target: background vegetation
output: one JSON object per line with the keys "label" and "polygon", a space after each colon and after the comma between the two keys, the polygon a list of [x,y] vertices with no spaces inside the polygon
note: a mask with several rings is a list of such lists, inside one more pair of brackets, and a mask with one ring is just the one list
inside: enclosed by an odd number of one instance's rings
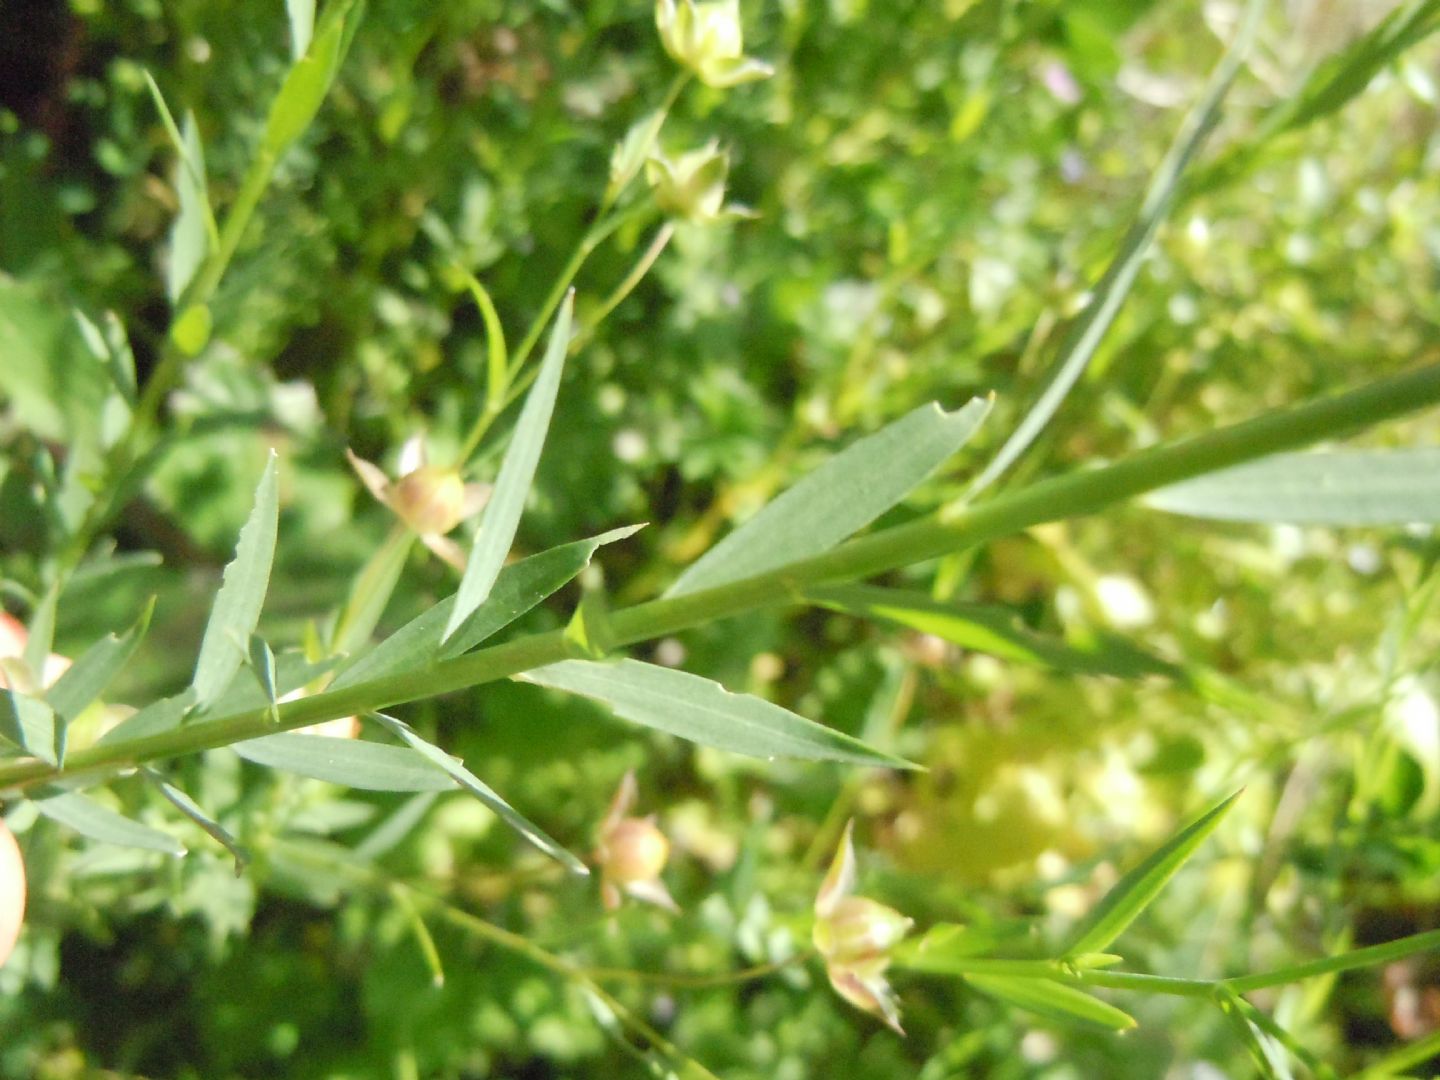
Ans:
{"label": "background vegetation", "polygon": [[[627,769],[674,846],[665,878],[681,913],[635,904],[605,913],[593,881],[565,875],[468,798],[368,794],[259,769],[220,749],[176,761],[168,774],[253,852],[246,870],[133,777],[113,785],[114,806],[183,838],[185,859],[91,843],[18,801],[4,806],[25,853],[32,899],[19,948],[0,972],[0,1076],[534,1077],[639,1075],[698,1062],[723,1077],[1185,1077],[1249,1075],[1252,1049],[1207,1001],[1115,997],[1140,1023],[1123,1036],[1037,1016],[950,981],[896,974],[906,1039],[839,1000],[806,949],[811,903],[846,819],[856,818],[864,891],[918,920],[999,926],[1022,917],[1063,935],[1121,873],[1203,807],[1245,786],[1227,820],[1122,940],[1128,967],[1212,978],[1284,965],[1440,926],[1440,750],[1432,530],[1214,524],[1124,506],[890,574],[886,581],[944,599],[995,603],[1128,678],[1026,664],[817,607],[727,619],[631,651],[777,702],[927,766],[921,773],[742,758],[624,725],[589,703],[504,680],[399,711],[570,849],[585,852]],[[994,410],[974,440],[884,525],[961,495],[1034,401],[1071,322],[1119,246],[1148,182],[1242,19],[1228,3],[782,0],[744,4],[746,52],[775,64],[773,78],[721,91],[693,82],[679,94],[660,141],[676,152],[718,137],[730,156],[729,196],[755,219],[679,226],[652,270],[570,361],[517,546],[524,555],[634,522],[650,524],[599,557],[615,605],[652,598],[711,543],[837,449],[931,399],[952,407],[994,390]],[[535,316],[604,197],[612,148],[664,96],[676,73],[643,0],[370,0],[325,106],[280,162],[210,306],[215,331],[162,403],[159,448],[56,608],[55,651],[73,657],[156,601],[148,637],[105,697],[139,706],[187,685],[210,604],[272,446],[281,472],[280,542],[261,629],[278,650],[339,607],[394,522],[345,464],[346,447],[392,471],[402,442],[421,432],[435,460],[453,460],[486,396],[487,334],[460,267],[482,280],[513,342]],[[1440,207],[1432,5],[1342,108],[1281,122],[1317,66],[1378,24],[1391,5],[1298,0],[1270,7],[1212,137],[1088,372],[1007,485],[1102,461],[1433,360]],[[291,58],[283,4],[57,0],[0,7],[0,549],[5,608],[25,618],[41,603],[63,531],[42,491],[106,392],[72,314],[119,316],[144,386],[168,349],[170,232],[183,179],[145,73],[203,137],[211,202],[232,206]],[[1341,1074],[1355,1072],[1440,1027],[1440,967],[1427,955],[1258,994],[1257,1006]],[[640,214],[598,247],[576,279],[582,323],[647,250],[660,218]],[[597,980],[675,1052],[642,1052],[590,986],[479,926],[503,927],[576,969],[647,971],[657,980]],[[380,624],[387,633],[455,590],[455,572],[417,546]],[[1436,443],[1436,418],[1423,415],[1363,435],[1370,446]],[[493,479],[516,410],[484,442],[473,473]],[[565,594],[526,617],[528,630],[564,626],[576,597]]]}

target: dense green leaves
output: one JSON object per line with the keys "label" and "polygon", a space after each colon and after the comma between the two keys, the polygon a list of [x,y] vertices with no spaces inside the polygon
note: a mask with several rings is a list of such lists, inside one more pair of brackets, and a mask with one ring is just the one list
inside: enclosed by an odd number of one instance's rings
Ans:
{"label": "dense green leaves", "polygon": [[276,541],[278,518],[278,487],[275,457],[272,453],[257,488],[253,509],[241,533],[234,558],[225,569],[221,586],[215,598],[202,640],[192,681],[197,707],[203,709],[213,704],[225,690],[245,659],[245,650],[258,622],[269,579]]}
{"label": "dense green leaves", "polygon": [[1214,830],[1239,796],[1238,791],[1207,811],[1175,835],[1140,864],[1124,875],[1083,921],[1065,952],[1065,956],[1073,957],[1104,951],[1158,895],[1165,885]]}
{"label": "dense green leaves", "polygon": [[1362,450],[1285,454],[1210,474],[1151,493],[1144,501],[1154,508],[1195,517],[1229,521],[1337,525],[1393,525],[1440,522],[1440,449],[1419,448],[1403,450]]}
{"label": "dense green leaves", "polygon": [[826,550],[867,525],[896,504],[972,438],[990,408],[986,400],[974,399],[961,409],[947,413],[937,405],[921,406],[873,435],[858,440],[781,494],[690,566],[667,591],[666,596],[676,596],[744,578]]}
{"label": "dense green leaves", "polygon": [[442,638],[448,641],[473,613],[487,600],[513,542],[546,437],[569,344],[573,304],[573,294],[562,302],[538,376],[526,399],[486,509]]}
{"label": "dense green leaves", "polygon": [[608,706],[621,718],[708,746],[760,758],[791,757],[897,768],[913,767],[908,763],[762,699],[748,695],[731,693],[715,682],[685,672],[629,659],[614,661],[567,661],[528,671],[520,679],[591,698]]}

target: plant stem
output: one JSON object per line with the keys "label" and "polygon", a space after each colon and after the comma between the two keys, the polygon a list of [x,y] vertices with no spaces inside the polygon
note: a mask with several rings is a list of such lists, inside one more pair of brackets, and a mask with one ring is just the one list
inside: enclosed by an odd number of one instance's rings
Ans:
{"label": "plant stem", "polygon": [[[1343,394],[1272,413],[1178,443],[1146,450],[1105,467],[1078,470],[972,507],[952,506],[908,524],[890,528],[762,574],[687,594],[647,602],[617,611],[611,621],[617,646],[628,645],[753,610],[799,602],[802,587],[828,581],[865,578],[1058,519],[1090,514],[1138,495],[1198,475],[1304,445],[1440,402],[1440,364],[1432,364]],[[432,666],[281,704],[280,731],[464,689],[571,657],[562,630],[501,643]],[[0,763],[0,790],[15,789],[86,774],[98,775],[150,761],[211,748],[275,732],[267,707],[215,718],[135,740],[74,750],[61,770],[35,759]]]}
{"label": "plant stem", "polygon": [[1360,968],[1371,967],[1431,949],[1440,949],[1440,930],[1434,930],[1308,962],[1245,976],[1224,980],[1223,985],[1235,993],[1240,994],[1263,988],[1293,983],[1307,978]]}

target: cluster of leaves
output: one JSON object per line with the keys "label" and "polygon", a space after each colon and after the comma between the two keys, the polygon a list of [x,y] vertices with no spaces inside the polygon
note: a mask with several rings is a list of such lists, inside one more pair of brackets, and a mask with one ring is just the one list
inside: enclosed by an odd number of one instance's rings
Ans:
{"label": "cluster of leaves", "polygon": [[[727,29],[728,2],[647,4],[381,0],[276,6],[128,2],[55,8],[26,29],[48,61],[0,113],[1,542],[5,603],[29,621],[25,655],[6,667],[0,785],[31,883],[25,934],[0,975],[0,1073],[60,1077],[102,1067],[154,1076],[603,1074],[1157,1076],[1177,1061],[1274,1074],[1415,1070],[1440,1046],[1433,945],[1440,710],[1430,684],[1437,549],[1427,526],[1440,516],[1434,451],[1387,449],[1435,440],[1433,419],[1384,428],[1371,449],[1277,455],[1434,401],[1435,373],[1380,378],[1414,363],[1431,326],[1436,92],[1424,68],[1440,5],[1413,0],[1339,41],[1260,10],[1205,5],[1219,41],[1197,56],[1198,4],[784,3]],[[433,456],[494,484],[461,576],[419,552],[400,491],[360,469],[402,521],[370,501],[345,464],[346,446],[378,459],[419,431]],[[679,914],[626,905],[608,916],[583,869],[610,791],[633,768],[678,856],[666,872]],[[812,925],[834,987],[898,1024],[886,977],[905,1011],[904,1042],[829,995],[806,948]],[[851,904],[850,816],[885,868]],[[930,929],[899,946],[838,922],[845,911]],[[368,717],[360,742],[282,731],[354,713]],[[1378,378],[1352,395],[1231,428],[1264,408]],[[1166,840],[1178,816],[1243,784],[1247,787]],[[725,183],[761,220],[723,221]],[[51,651],[77,660],[53,687],[40,674]],[[813,897],[837,840],[836,885]],[[1150,505],[1084,517],[1140,493]]]}

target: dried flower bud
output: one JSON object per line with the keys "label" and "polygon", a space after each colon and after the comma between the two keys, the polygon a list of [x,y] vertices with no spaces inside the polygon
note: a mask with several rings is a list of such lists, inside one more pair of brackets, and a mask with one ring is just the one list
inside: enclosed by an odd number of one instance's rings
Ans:
{"label": "dried flower bud", "polygon": [[618,908],[623,893],[673,911],[678,909],[659,877],[669,858],[670,843],[652,817],[639,818],[627,816],[636,798],[636,786],[633,772],[626,772],[602,824],[595,858],[601,872],[602,900],[608,910]]}
{"label": "dried flower bud", "polygon": [[392,486],[390,494],[390,507],[415,533],[444,535],[452,530],[463,520],[465,504],[465,485],[457,470],[428,465],[408,473]]}
{"label": "dried flower bud", "polygon": [[676,218],[698,224],[706,224],[732,217],[749,216],[749,211],[733,206],[724,206],[725,182],[729,166],[728,155],[718,149],[718,143],[713,140],[701,149],[684,153],[673,159],[659,152],[653,154],[646,162],[646,177],[652,188],[656,204],[662,211]]}
{"label": "dried flower bud", "polygon": [[726,88],[767,77],[774,72],[770,65],[743,55],[743,37],[738,0],[658,0],[656,7],[656,24],[665,50],[676,62],[689,69],[708,86]]}
{"label": "dried flower bud", "polygon": [[0,967],[4,964],[17,941],[24,914],[26,902],[26,883],[25,870],[20,850],[14,837],[4,822],[0,819]]}
{"label": "dried flower bud", "polygon": [[856,1007],[879,1017],[896,1032],[903,1034],[895,998],[884,976],[893,949],[903,938],[914,922],[892,908],[867,898],[851,896],[856,878],[852,822],[848,823],[815,901],[816,920],[812,934],[812,941],[825,962],[829,980],[837,993]]}

